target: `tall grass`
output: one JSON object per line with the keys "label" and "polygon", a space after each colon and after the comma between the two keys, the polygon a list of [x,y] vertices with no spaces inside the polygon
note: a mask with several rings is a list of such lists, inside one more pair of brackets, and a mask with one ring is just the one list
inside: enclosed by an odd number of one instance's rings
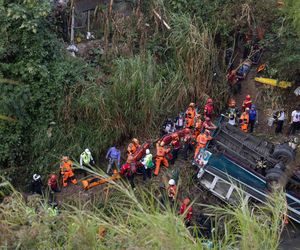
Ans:
{"label": "tall grass", "polygon": [[[190,231],[185,226],[182,217],[177,215],[177,211],[161,205],[152,192],[139,189],[135,193],[126,185],[121,182],[111,183],[113,187],[108,200],[99,200],[92,204],[71,205],[65,204],[60,208],[60,213],[56,216],[51,213],[48,204],[37,196],[28,197],[26,202],[22,195],[15,191],[0,204],[0,217],[1,221],[0,232],[1,247],[13,248],[56,249],[80,249],[84,248],[97,249],[207,249],[202,243],[208,239],[192,236]],[[279,195],[269,201],[268,205],[249,207],[242,198],[237,207],[229,206],[222,207],[212,206],[208,209],[216,216],[215,232],[212,237],[213,249],[274,249],[278,247],[280,234],[282,230],[282,217],[285,207],[282,195]]]}
{"label": "tall grass", "polygon": [[[98,160],[108,147],[116,143],[122,144],[131,137],[138,137],[142,139],[157,138],[160,126],[167,117],[174,117],[178,112],[186,109],[189,102],[196,102],[201,108],[208,97],[213,97],[217,108],[221,108],[227,99],[227,87],[217,62],[219,52],[214,44],[214,34],[203,25],[199,25],[185,14],[170,14],[170,23],[172,28],[165,45],[165,34],[155,34],[157,38],[162,35],[161,42],[165,50],[164,60],[160,60],[151,50],[129,57],[116,58],[109,64],[111,73],[101,77],[101,81],[94,79],[71,86],[66,93],[64,104],[59,114],[57,125],[53,125],[52,136],[47,138],[47,127],[35,132],[34,146],[39,149],[38,154],[34,155],[36,166],[31,166],[31,171],[35,170],[44,173],[57,168],[56,163],[60,155],[65,154],[78,158],[84,148],[90,148]],[[100,166],[103,163],[98,161]]]}
{"label": "tall grass", "polygon": [[175,49],[176,62],[179,68],[184,72],[189,84],[189,95],[195,99],[195,101],[203,101],[210,97],[214,98],[217,107],[222,107],[227,97],[228,88],[224,76],[224,69],[222,69],[222,62],[218,60],[220,53],[220,49],[217,48],[214,42],[214,31],[208,29],[205,25],[185,14],[177,14],[171,13],[171,23],[172,29],[168,39],[168,44]]}

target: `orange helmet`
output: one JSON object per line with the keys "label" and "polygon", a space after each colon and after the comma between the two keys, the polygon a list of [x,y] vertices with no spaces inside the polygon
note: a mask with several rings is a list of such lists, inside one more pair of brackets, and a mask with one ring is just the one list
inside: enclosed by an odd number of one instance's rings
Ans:
{"label": "orange helmet", "polygon": [[248,94],[246,97],[246,100],[250,100],[251,98],[250,94],[249,96]]}
{"label": "orange helmet", "polygon": [[214,101],[210,98],[207,99],[207,104],[212,104],[213,102]]}
{"label": "orange helmet", "polygon": [[191,103],[190,102],[189,107],[195,107],[195,103]]}

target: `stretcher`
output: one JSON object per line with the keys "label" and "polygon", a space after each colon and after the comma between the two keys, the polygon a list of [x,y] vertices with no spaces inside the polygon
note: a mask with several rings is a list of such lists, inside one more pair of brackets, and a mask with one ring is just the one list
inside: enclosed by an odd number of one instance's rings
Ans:
{"label": "stretcher", "polygon": [[278,87],[283,88],[287,88],[292,86],[292,82],[282,81],[280,81],[276,79],[267,78],[259,77],[255,77],[255,81],[265,84]]}
{"label": "stretcher", "polygon": [[146,153],[146,149],[149,149],[150,147],[150,143],[148,142],[144,143],[137,149],[137,150],[131,158],[130,156],[130,162],[127,161],[126,163],[122,165],[121,170],[121,172],[124,167],[126,168],[125,165],[132,164],[134,164],[134,167],[132,167],[136,169],[137,172],[143,165],[139,161],[144,157]]}
{"label": "stretcher", "polygon": [[172,140],[173,140],[178,136],[180,138],[185,136],[185,135],[190,133],[191,131],[192,130],[188,128],[184,128],[186,129],[179,130],[173,133],[169,134],[166,135],[161,138],[161,141],[166,145],[170,144]]}
{"label": "stretcher", "polygon": [[105,178],[100,176],[95,176],[91,178],[84,180],[81,181],[81,182],[83,186],[84,190],[88,190],[93,187],[101,185],[107,183],[111,181],[117,180],[121,178],[120,174],[115,170],[114,169],[113,175],[109,177]]}

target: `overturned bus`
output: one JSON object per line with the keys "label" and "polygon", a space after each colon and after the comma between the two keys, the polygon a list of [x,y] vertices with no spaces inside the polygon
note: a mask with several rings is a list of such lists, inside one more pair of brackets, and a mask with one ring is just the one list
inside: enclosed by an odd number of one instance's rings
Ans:
{"label": "overturned bus", "polygon": [[193,162],[199,169],[197,177],[201,185],[213,194],[226,202],[234,204],[238,200],[239,192],[243,194],[244,198],[248,201],[260,202],[265,203],[271,190],[283,187],[285,191],[289,218],[300,223],[300,177],[295,161],[295,150],[287,143],[277,145],[241,131],[237,128],[221,120],[220,125],[214,134],[213,139],[206,148],[201,150]]}

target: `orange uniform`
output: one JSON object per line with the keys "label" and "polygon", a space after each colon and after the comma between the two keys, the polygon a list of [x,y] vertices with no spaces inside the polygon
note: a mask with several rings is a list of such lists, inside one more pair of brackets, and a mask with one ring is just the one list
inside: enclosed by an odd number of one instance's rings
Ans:
{"label": "orange uniform", "polygon": [[201,132],[203,124],[203,123],[201,119],[202,118],[198,118],[195,125],[194,136],[195,140]]}
{"label": "orange uniform", "polygon": [[134,154],[140,146],[139,142],[135,137],[129,145],[128,144],[127,151],[128,155],[130,154]]}
{"label": "orange uniform", "polygon": [[196,115],[196,111],[195,108],[190,106],[187,110],[186,113],[186,123],[185,127],[188,128],[190,128],[194,126],[194,119]]}
{"label": "orange uniform", "polygon": [[134,154],[135,153],[137,149],[135,145],[132,143],[130,143],[127,148],[127,152],[129,156],[129,154]]}
{"label": "orange uniform", "polygon": [[168,152],[169,154],[170,149],[165,149],[163,145],[162,145],[158,142],[156,145],[157,154],[156,159],[156,167],[154,173],[157,176],[159,173],[161,163],[163,163],[164,166],[168,168],[169,166],[168,160],[167,160],[165,156]]}
{"label": "orange uniform", "polygon": [[249,114],[247,112],[243,112],[240,118],[240,127],[242,131],[247,133],[248,132],[249,118]]}
{"label": "orange uniform", "polygon": [[65,160],[67,159],[63,160],[62,161],[60,165],[60,169],[61,173],[63,176],[63,187],[66,187],[68,184],[68,179],[70,179],[73,184],[77,184],[77,181],[75,177],[73,172],[72,167],[73,164],[71,160]]}
{"label": "orange uniform", "polygon": [[205,133],[201,133],[197,138],[197,146],[195,150],[194,158],[196,157],[199,152],[201,148],[205,148],[208,141],[212,140],[212,138],[209,134]]}

